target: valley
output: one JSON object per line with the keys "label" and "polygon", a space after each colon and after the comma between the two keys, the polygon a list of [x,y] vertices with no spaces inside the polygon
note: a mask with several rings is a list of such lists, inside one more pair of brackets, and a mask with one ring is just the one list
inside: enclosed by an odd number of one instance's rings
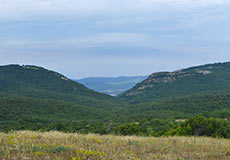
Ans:
{"label": "valley", "polygon": [[[168,159],[172,158],[177,159],[229,159],[229,151],[228,140],[230,136],[230,62],[222,63],[210,64],[188,68],[173,72],[166,72],[154,73],[132,88],[116,96],[112,96],[89,89],[83,85],[70,79],[59,73],[41,67],[29,65],[9,65],[0,67],[0,144],[0,159],[21,159],[18,157],[28,157],[32,159],[45,159],[61,157],[74,160],[79,158],[83,160],[96,159]],[[204,149],[206,145],[212,146],[213,151]],[[202,138],[202,137],[225,138],[221,139]],[[119,150],[114,151],[119,146]],[[109,148],[109,144],[113,144]],[[52,141],[56,143],[49,143]]]}
{"label": "valley", "polygon": [[73,80],[80,83],[91,89],[92,89],[98,92],[104,93],[112,96],[116,96],[133,87],[138,83],[139,83],[146,79],[149,76],[140,76],[128,77],[122,76],[124,77],[96,77],[86,78],[77,80]]}

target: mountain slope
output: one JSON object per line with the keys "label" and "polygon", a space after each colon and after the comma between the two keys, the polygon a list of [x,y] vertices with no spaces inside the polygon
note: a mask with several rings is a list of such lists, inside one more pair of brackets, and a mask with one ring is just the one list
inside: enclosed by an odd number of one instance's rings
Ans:
{"label": "mountain slope", "polygon": [[0,69],[0,81],[2,85],[0,87],[0,91],[15,92],[16,92],[22,89],[29,88],[44,90],[58,92],[62,92],[79,95],[80,94],[86,96],[92,94],[99,96],[103,96],[102,95],[95,92],[91,91],[82,85],[78,83],[76,83],[62,75],[56,72],[50,71],[45,69],[41,67],[33,66],[29,66],[9,65],[7,66],[1,66]]}
{"label": "mountain slope", "polygon": [[138,83],[142,81],[148,77],[146,76],[137,76],[133,77],[96,77],[86,78],[78,80],[74,80],[84,85],[89,88],[99,92],[115,96],[133,87]]}
{"label": "mountain slope", "polygon": [[108,95],[102,94],[89,89],[82,85],[69,79],[61,74],[40,67],[34,66],[6,65],[8,66],[1,66],[0,70],[0,130],[5,131],[23,129],[31,129],[35,130],[44,128],[48,129],[61,128],[60,126],[71,124],[70,126],[84,128],[89,123],[98,122],[102,122],[119,119],[119,115],[116,114],[117,110],[125,105],[117,99]]}
{"label": "mountain slope", "polygon": [[81,123],[105,122],[111,119],[115,120],[117,117],[111,109],[109,111],[104,108],[97,108],[90,106],[84,106],[84,105],[71,102],[51,99],[25,97],[5,94],[0,94],[0,131],[6,131],[24,129],[40,130],[41,128],[52,129],[57,128],[60,124],[63,125],[71,124],[76,127],[81,126]]}
{"label": "mountain slope", "polygon": [[217,63],[215,64],[209,64],[201,66],[193,67],[173,72],[166,72],[154,73],[149,76],[149,78],[138,84],[135,87],[120,95],[119,94],[119,98],[130,103],[139,103],[157,100],[161,99],[165,99],[178,97],[191,95],[196,94],[200,94],[219,93],[230,92],[230,63]]}
{"label": "mountain slope", "polygon": [[126,117],[128,121],[138,121],[141,119],[152,119],[156,118],[163,119],[186,119],[191,117],[192,116],[202,114],[209,117],[228,118],[230,118],[230,93],[226,93],[224,94],[210,94],[198,95],[186,96],[178,98],[179,97],[175,98],[163,100],[163,99],[150,102],[143,103],[137,104],[133,104],[121,110],[122,115]]}
{"label": "mountain slope", "polygon": [[[34,66],[29,66],[10,65],[6,66],[0,66],[0,93],[4,93],[22,96],[37,98],[45,98],[75,102],[79,104],[88,105],[99,106],[106,103],[110,104],[114,102],[116,104],[117,100],[110,96],[93,91],[78,83],[73,81],[62,75],[56,72],[50,71],[40,67]],[[109,106],[111,105],[106,105]]]}

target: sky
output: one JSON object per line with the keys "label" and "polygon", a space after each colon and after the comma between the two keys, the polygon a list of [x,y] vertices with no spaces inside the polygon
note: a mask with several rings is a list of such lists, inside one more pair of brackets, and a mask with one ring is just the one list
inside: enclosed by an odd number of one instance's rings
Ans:
{"label": "sky", "polygon": [[68,77],[77,79],[87,77],[106,77],[146,75],[156,72],[163,71],[171,71],[192,66],[210,63],[230,61],[230,0],[115,0],[9,0],[0,0],[0,65],[17,64],[38,65],[62,73]]}

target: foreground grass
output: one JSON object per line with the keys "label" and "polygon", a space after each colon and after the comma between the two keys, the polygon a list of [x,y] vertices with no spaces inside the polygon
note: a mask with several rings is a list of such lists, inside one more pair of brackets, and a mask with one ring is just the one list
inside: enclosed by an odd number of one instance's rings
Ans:
{"label": "foreground grass", "polygon": [[172,137],[166,138],[138,137],[130,136],[132,137],[114,136],[85,135],[73,134],[69,134],[58,132],[50,132],[42,133],[26,131],[19,132],[15,132],[6,134],[0,132],[0,160],[31,160],[35,159],[42,160],[95,160],[155,160],[153,159],[166,160],[219,160],[230,159],[230,140],[194,137],[189,138],[187,137]]}

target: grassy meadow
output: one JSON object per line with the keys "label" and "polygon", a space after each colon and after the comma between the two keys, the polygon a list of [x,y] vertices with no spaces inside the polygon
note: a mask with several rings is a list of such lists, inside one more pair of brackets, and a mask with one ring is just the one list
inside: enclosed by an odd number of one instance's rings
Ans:
{"label": "grassy meadow", "polygon": [[86,135],[57,132],[47,132],[43,133],[27,131],[18,131],[20,132],[4,133],[0,133],[0,159],[3,160],[199,160],[225,160],[230,159],[230,139],[219,139],[200,137],[160,137],[162,138],[148,137],[122,136],[117,136],[107,135],[103,136],[90,134]]}

